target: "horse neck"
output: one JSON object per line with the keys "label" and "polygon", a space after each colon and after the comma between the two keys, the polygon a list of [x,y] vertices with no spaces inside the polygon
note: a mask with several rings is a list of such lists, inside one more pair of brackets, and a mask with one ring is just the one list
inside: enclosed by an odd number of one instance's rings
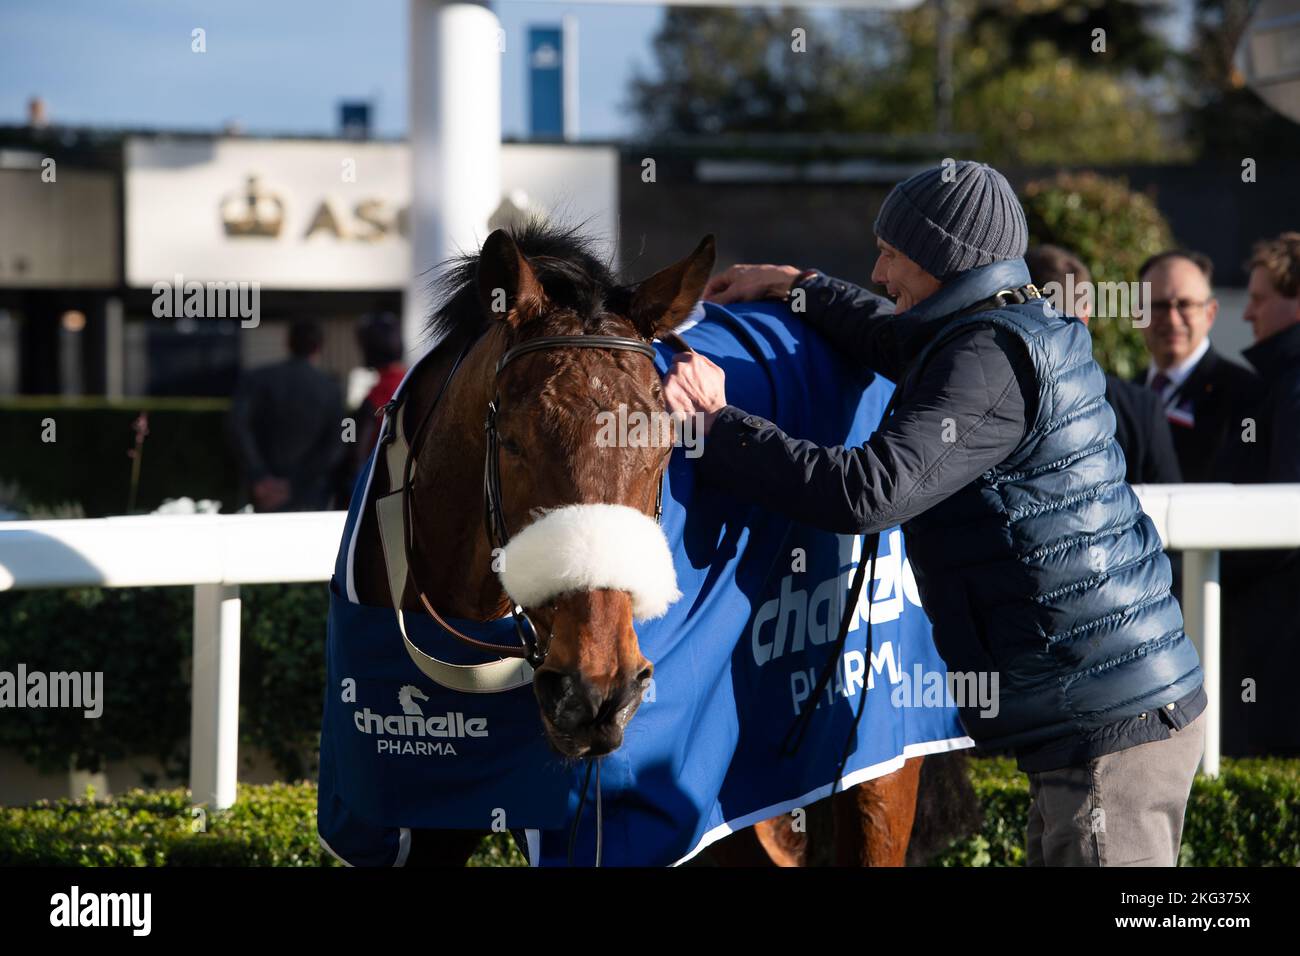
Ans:
{"label": "horse neck", "polygon": [[[440,613],[477,620],[495,618],[507,613],[511,607],[494,569],[484,519],[483,474],[486,445],[484,415],[493,390],[496,363],[504,349],[504,337],[496,326],[486,331],[468,353],[441,398],[424,436],[410,436],[421,444],[412,490],[419,518],[413,530],[414,542],[424,566],[421,586]],[[412,418],[416,427],[446,373],[433,375]]]}

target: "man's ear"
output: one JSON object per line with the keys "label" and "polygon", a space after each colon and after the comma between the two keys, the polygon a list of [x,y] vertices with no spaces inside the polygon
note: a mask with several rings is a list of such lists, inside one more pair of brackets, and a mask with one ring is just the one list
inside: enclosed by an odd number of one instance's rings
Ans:
{"label": "man's ear", "polygon": [[716,253],[714,236],[710,234],[705,236],[689,256],[643,280],[632,289],[628,317],[643,336],[652,339],[681,323],[699,300],[715,263]]}
{"label": "man's ear", "polygon": [[544,300],[542,287],[528,261],[506,230],[498,229],[491,233],[483,245],[478,260],[476,280],[479,299],[485,314],[493,320],[505,320],[517,326],[522,316],[541,311]]}

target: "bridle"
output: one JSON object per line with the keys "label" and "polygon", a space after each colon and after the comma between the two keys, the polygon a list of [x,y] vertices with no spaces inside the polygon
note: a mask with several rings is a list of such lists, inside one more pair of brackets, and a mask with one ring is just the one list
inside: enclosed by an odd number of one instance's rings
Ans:
{"label": "bridle", "polygon": [[[463,361],[479,338],[468,339],[416,430],[414,443],[408,449],[403,424],[405,405],[402,390],[383,408],[385,426],[379,442],[388,466],[390,492],[375,502],[393,604],[406,649],[419,669],[432,680],[452,689],[470,692],[498,692],[531,683],[533,672],[543,664],[550,647],[550,635],[541,643],[535,626],[525,610],[513,602],[511,612],[519,646],[486,643],[461,632],[442,617],[414,579],[415,563],[412,474],[419,451],[427,437],[427,425]],[[477,665],[456,665],[430,656],[414,645],[407,636],[401,602],[409,578],[425,610],[448,634],[469,647],[497,656],[499,660]],[[500,437],[496,426],[501,402],[499,389],[487,406],[484,424],[486,443],[484,467],[484,516],[488,539],[494,550],[505,547],[511,539],[505,522],[499,464]],[[648,341],[619,335],[542,335],[509,348],[497,361],[493,383],[511,362],[529,353],[564,348],[594,348],[633,351],[655,360],[657,352]],[[665,465],[659,474],[655,508],[655,522],[661,521]],[[664,338],[688,349],[675,333]],[[400,549],[394,538],[400,534]]]}
{"label": "bridle", "polygon": [[[499,436],[496,423],[500,398],[499,391],[488,405],[484,425],[487,438],[484,478],[485,519],[490,541],[495,548],[503,548],[509,543],[510,537],[504,518],[499,468]],[[495,372],[497,378],[508,364],[521,356],[537,351],[556,348],[602,348],[640,352],[654,361],[657,354],[651,345],[638,339],[603,335],[564,335],[560,336],[547,336],[529,340],[506,351],[498,361]],[[663,475],[661,470],[655,502],[655,521],[660,523],[662,511]]]}

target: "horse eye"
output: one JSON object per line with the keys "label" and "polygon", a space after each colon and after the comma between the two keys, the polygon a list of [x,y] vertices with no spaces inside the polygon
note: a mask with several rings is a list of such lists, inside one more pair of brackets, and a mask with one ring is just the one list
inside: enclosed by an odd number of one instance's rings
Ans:
{"label": "horse eye", "polygon": [[518,456],[522,456],[522,450],[515,442],[502,438],[499,442],[501,448],[513,455]]}

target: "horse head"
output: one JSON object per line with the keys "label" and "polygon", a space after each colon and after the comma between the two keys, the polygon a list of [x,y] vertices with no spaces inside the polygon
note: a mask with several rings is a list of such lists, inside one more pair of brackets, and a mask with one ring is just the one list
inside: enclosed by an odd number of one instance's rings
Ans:
{"label": "horse head", "polygon": [[[662,400],[660,378],[648,344],[683,321],[699,299],[715,260],[713,237],[706,237],[688,257],[636,284],[620,284],[582,255],[547,254],[565,251],[499,230],[489,236],[475,260],[473,287],[483,328],[457,379],[464,381],[447,399],[464,412],[463,449],[472,459],[480,448],[496,484],[489,480],[487,521],[480,516],[472,527],[478,539],[463,588],[486,596],[484,607],[499,617],[517,603],[532,621],[545,654],[532,680],[546,734],[557,751],[568,757],[599,756],[616,750],[653,674],[653,666],[641,652],[633,621],[661,616],[678,596],[670,549],[656,521],[656,507],[675,432]],[[490,440],[482,438],[486,407]],[[493,507],[500,527],[494,534]]]}

